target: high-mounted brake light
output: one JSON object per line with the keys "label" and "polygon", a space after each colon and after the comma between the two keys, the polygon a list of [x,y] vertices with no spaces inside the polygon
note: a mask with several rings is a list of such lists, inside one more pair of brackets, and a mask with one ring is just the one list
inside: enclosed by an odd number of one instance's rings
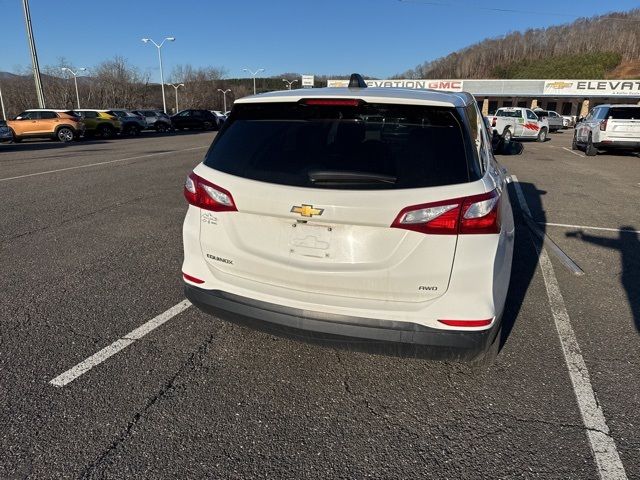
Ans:
{"label": "high-mounted brake light", "polygon": [[406,207],[398,215],[390,227],[405,229],[427,234],[449,235],[466,234],[494,234],[500,232],[499,209],[500,194],[496,190],[483,194]]}
{"label": "high-mounted brake light", "polygon": [[474,320],[468,320],[438,319],[438,322],[442,323],[449,326],[456,327],[461,327],[465,328],[474,327],[481,327],[490,325],[494,319]]}
{"label": "high-mounted brake light", "polygon": [[321,106],[349,106],[356,107],[363,103],[361,100],[357,99],[306,99],[301,102],[306,105]]}
{"label": "high-mounted brake light", "polygon": [[187,178],[184,185],[184,195],[189,204],[204,209],[217,212],[230,211],[238,211],[230,192],[204,179],[193,172],[191,172]]}

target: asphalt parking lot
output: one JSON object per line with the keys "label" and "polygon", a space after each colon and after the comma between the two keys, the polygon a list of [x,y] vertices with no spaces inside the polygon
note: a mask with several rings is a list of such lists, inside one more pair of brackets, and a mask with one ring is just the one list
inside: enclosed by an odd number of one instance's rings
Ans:
{"label": "asphalt parking lot", "polygon": [[[0,478],[554,478],[561,479],[640,478],[640,235],[640,157],[620,154],[591,157],[570,150],[572,130],[553,134],[547,143],[526,142],[522,154],[497,157],[516,178],[536,225],[585,272],[576,276],[546,247],[538,265],[540,243],[523,221],[514,183],[510,190],[518,221],[512,280],[500,354],[490,368],[340,349],[272,336],[217,320],[183,304],[163,317],[162,313],[184,301],[181,276],[181,225],[186,207],[182,194],[183,178],[200,160],[215,133],[185,134],[75,143],[35,142],[0,146],[0,236],[2,265],[0,315]],[[51,381],[123,338],[121,349],[64,383]],[[131,333],[156,317],[158,326],[143,336]],[[606,423],[595,429],[588,413],[595,409]],[[556,326],[569,324],[575,342]],[[606,456],[591,450],[609,445]],[[596,403],[584,409],[590,394]]]}

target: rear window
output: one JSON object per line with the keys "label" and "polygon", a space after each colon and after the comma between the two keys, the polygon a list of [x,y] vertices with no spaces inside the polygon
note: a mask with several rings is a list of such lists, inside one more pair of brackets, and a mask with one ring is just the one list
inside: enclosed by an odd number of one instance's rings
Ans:
{"label": "rear window", "polygon": [[640,107],[627,107],[621,108],[611,107],[608,116],[613,119],[629,120],[631,119],[640,120]]}
{"label": "rear window", "polygon": [[517,110],[515,111],[499,110],[496,112],[496,116],[519,118],[521,117],[521,111]]}
{"label": "rear window", "polygon": [[207,154],[204,164],[225,173],[263,182],[302,187],[358,189],[388,189],[417,188],[462,183],[480,178],[477,157],[461,114],[454,108],[381,104],[364,104],[357,106],[314,106],[295,103],[238,104]]}

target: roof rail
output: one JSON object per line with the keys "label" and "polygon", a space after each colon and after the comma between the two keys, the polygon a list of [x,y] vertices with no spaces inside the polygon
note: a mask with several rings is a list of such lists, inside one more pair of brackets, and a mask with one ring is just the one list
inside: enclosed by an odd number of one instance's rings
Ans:
{"label": "roof rail", "polygon": [[350,77],[348,88],[367,88],[367,85],[364,79],[361,75],[357,73],[353,73]]}

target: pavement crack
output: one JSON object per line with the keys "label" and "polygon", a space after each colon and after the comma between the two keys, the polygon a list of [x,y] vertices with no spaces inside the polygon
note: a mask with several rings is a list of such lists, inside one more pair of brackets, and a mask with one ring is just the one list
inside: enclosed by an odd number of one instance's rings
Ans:
{"label": "pavement crack", "polygon": [[126,426],[112,443],[101,453],[97,459],[85,468],[81,478],[86,479],[93,478],[94,474],[108,459],[131,435],[135,427],[152,408],[165,396],[175,388],[176,381],[187,371],[196,367],[198,359],[207,353],[209,347],[213,342],[215,338],[215,334],[210,334],[199,346],[182,364],[177,370],[152,397],[150,397],[142,408],[136,412]]}

